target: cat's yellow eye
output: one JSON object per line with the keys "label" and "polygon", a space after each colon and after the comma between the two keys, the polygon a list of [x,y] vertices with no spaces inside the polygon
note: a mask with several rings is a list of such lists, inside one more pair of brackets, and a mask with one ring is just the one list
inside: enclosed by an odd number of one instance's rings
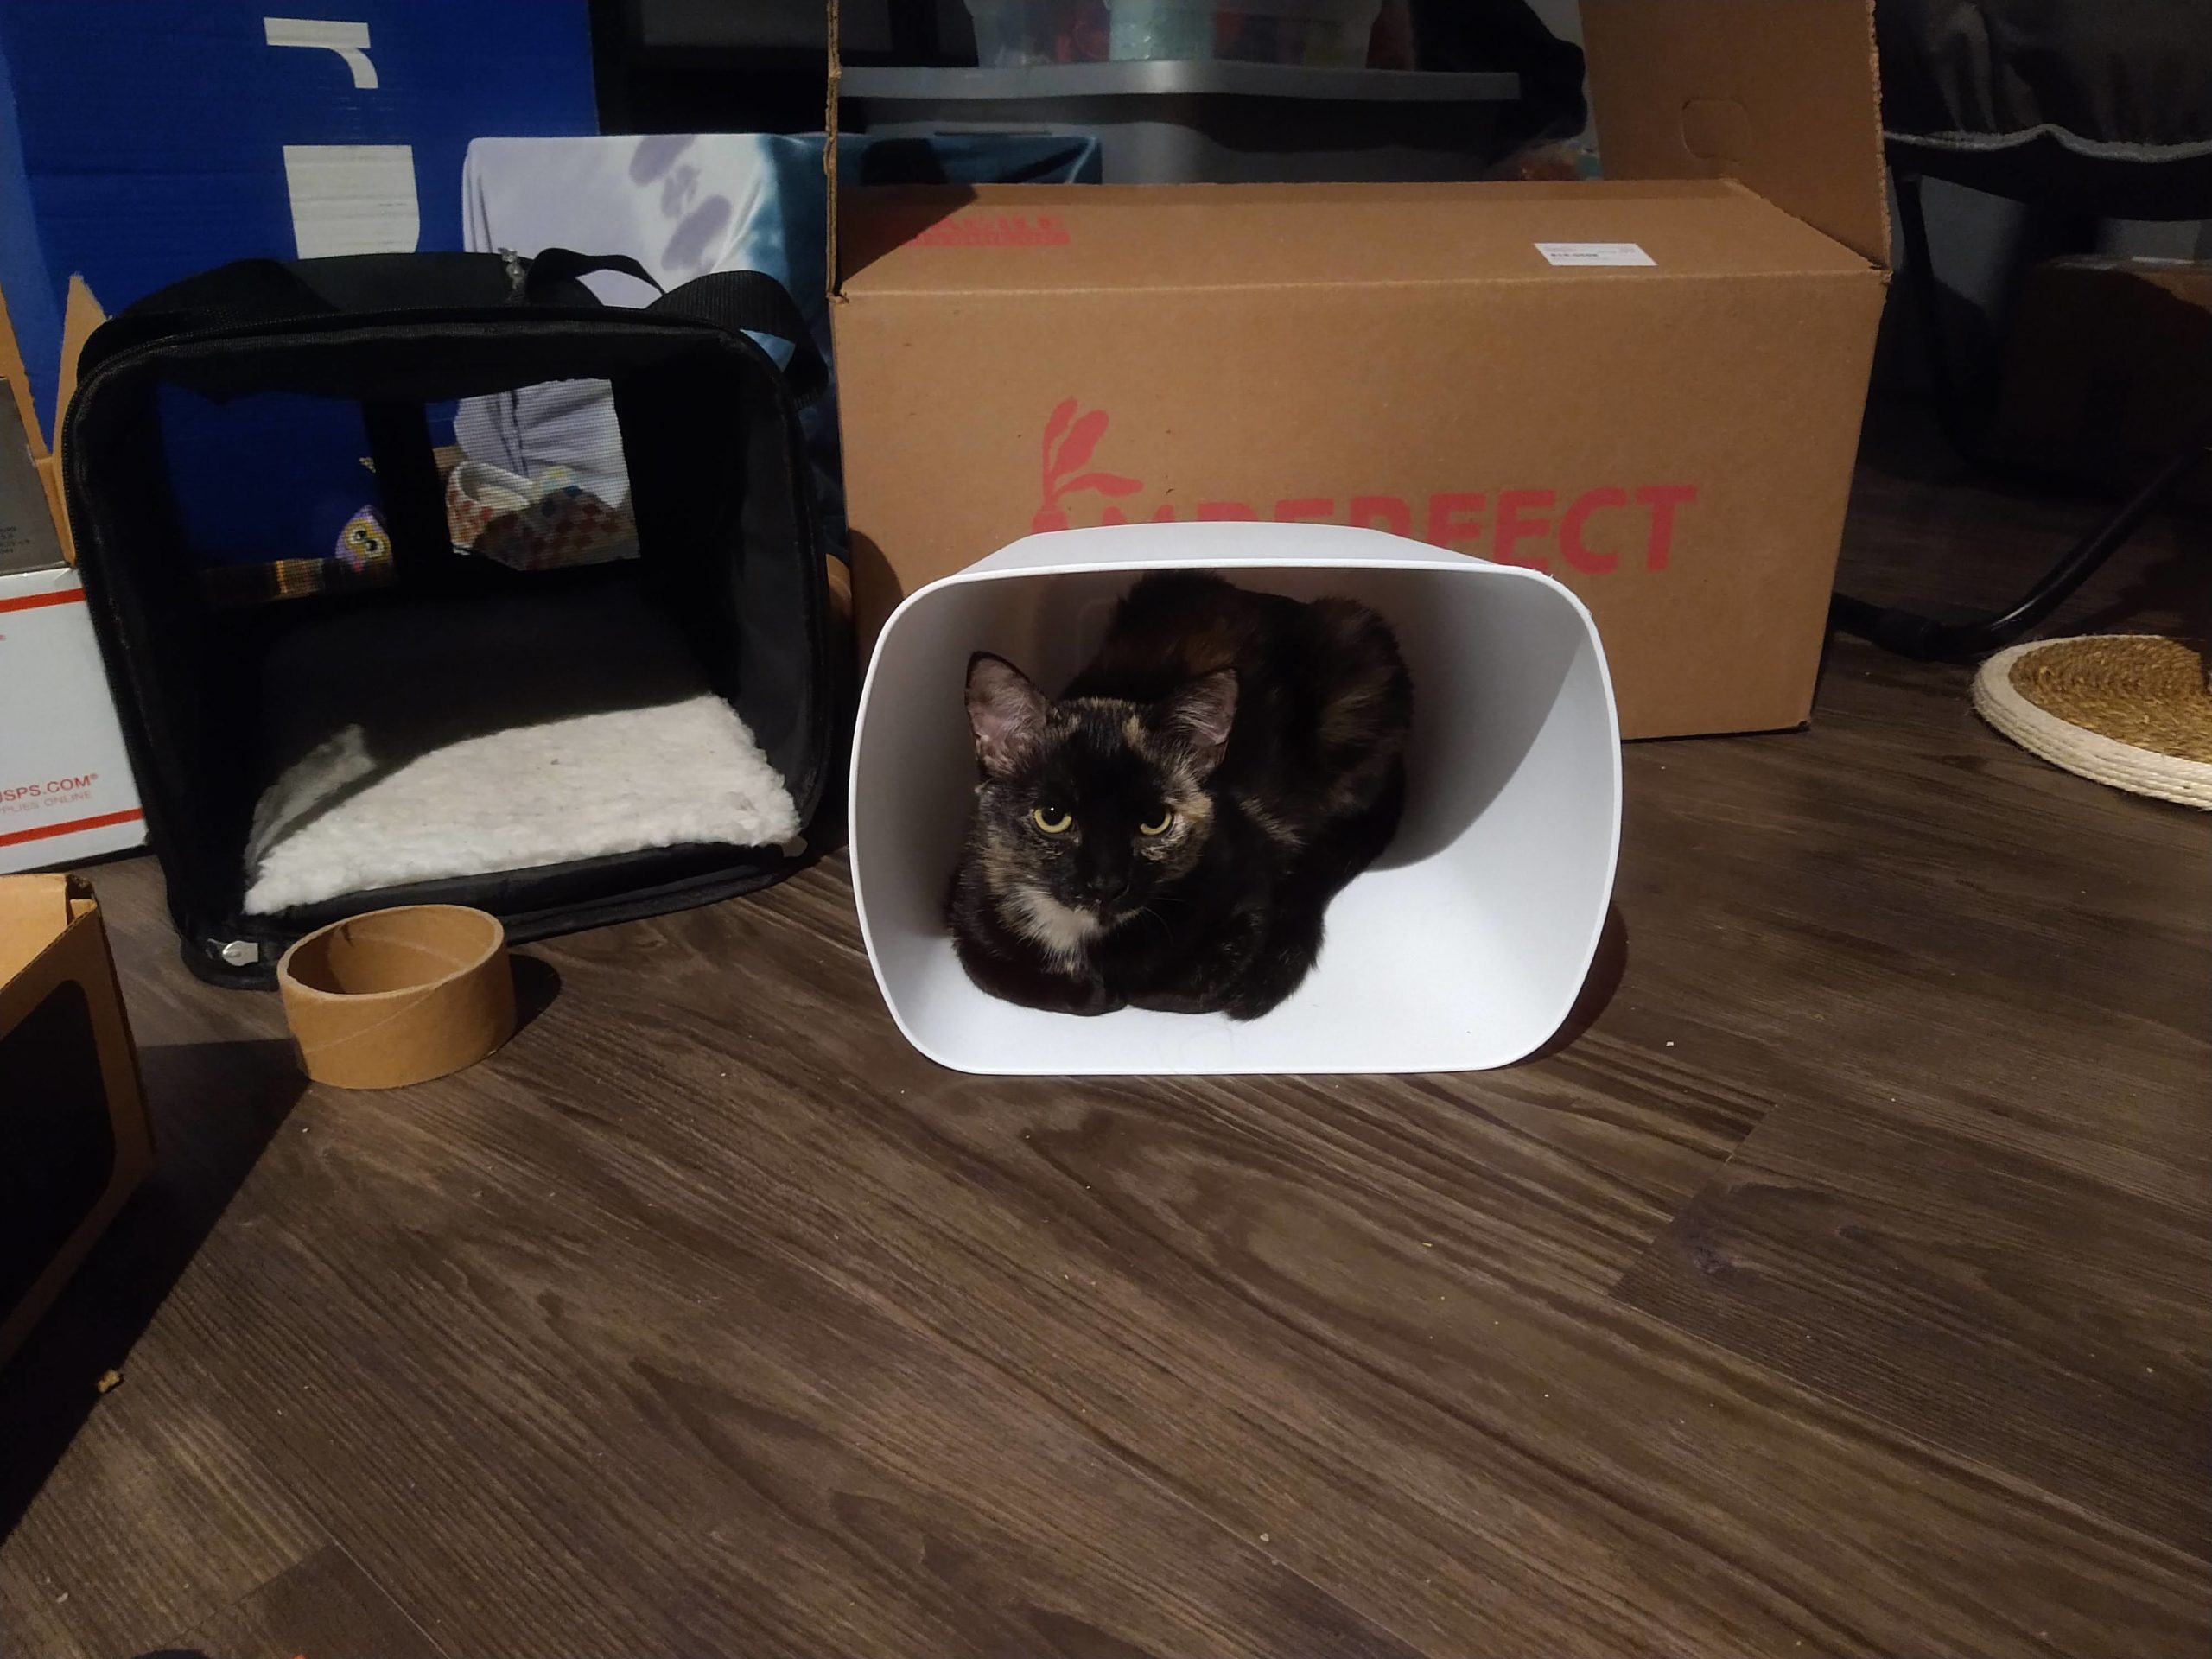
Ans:
{"label": "cat's yellow eye", "polygon": [[1173,820],[1173,815],[1171,809],[1161,807],[1155,818],[1140,823],[1139,831],[1141,836],[1152,837],[1164,834],[1170,827]]}
{"label": "cat's yellow eye", "polygon": [[1032,811],[1031,819],[1038,830],[1048,835],[1059,835],[1066,832],[1072,825],[1072,816],[1066,811],[1047,807],[1039,807]]}

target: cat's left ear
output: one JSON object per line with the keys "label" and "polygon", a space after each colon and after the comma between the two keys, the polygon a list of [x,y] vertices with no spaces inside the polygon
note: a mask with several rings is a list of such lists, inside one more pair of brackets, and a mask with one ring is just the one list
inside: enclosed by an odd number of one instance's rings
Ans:
{"label": "cat's left ear", "polygon": [[1017,770],[1035,751],[1043,738],[1048,710],[1047,700],[1020,671],[999,657],[980,652],[970,658],[965,699],[981,765],[989,777],[1004,778]]}
{"label": "cat's left ear", "polygon": [[1198,783],[1205,781],[1220,763],[1228,744],[1237,703],[1238,686],[1235,670],[1223,669],[1191,681],[1150,709],[1147,725],[1179,742],[1192,760]]}

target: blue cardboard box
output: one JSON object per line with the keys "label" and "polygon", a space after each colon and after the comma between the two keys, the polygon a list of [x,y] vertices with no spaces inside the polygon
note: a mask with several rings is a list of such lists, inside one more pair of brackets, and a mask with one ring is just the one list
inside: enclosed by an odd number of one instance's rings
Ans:
{"label": "blue cardboard box", "polygon": [[43,429],[52,434],[67,283],[78,272],[109,314],[169,282],[229,259],[461,247],[461,173],[467,146],[474,137],[572,135],[595,131],[587,0],[0,0],[0,279]]}

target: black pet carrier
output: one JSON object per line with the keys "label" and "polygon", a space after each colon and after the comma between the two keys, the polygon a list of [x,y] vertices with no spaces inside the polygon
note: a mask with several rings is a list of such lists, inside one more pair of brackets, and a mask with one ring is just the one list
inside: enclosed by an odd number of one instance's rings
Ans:
{"label": "black pet carrier", "polygon": [[[398,255],[232,264],[160,292],[106,322],[86,345],[63,442],[66,486],[82,573],[187,963],[219,983],[266,984],[286,944],[331,919],[393,903],[460,902],[494,912],[518,941],[709,901],[772,882],[802,863],[836,771],[845,698],[797,410],[826,374],[789,296],[765,276],[705,276],[637,309],[600,305],[579,277],[634,264],[553,251],[530,262],[499,255]],[[783,371],[753,333],[792,343]]]}

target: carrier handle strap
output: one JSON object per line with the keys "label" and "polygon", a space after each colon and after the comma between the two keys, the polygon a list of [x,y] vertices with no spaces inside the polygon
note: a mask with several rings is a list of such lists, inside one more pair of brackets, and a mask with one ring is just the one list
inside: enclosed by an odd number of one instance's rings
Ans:
{"label": "carrier handle strap", "polygon": [[793,395],[802,405],[813,402],[829,388],[830,372],[804,315],[788,290],[773,276],[753,270],[706,274],[681,284],[646,307],[650,312],[696,318],[733,332],[766,334],[788,343],[792,353],[783,372]]}
{"label": "carrier handle strap", "polygon": [[101,323],[85,344],[77,366],[80,380],[105,359],[146,342],[181,334],[299,316],[326,314],[333,308],[329,301],[319,294],[284,261],[259,257],[232,262],[181,280],[147,296]]}
{"label": "carrier handle strap", "polygon": [[263,257],[238,260],[180,280],[134,303],[96,330],[79,360],[79,378],[100,361],[143,343],[181,334],[304,318],[442,308],[474,308],[513,301],[588,307],[599,302],[575,278],[594,270],[614,270],[659,288],[640,264],[623,256],[594,257],[556,248],[527,263],[497,254],[404,253],[339,256],[291,261]]}
{"label": "carrier handle strap", "polygon": [[548,248],[529,260],[516,296],[526,301],[545,301],[559,297],[546,292],[553,284],[574,283],[587,274],[610,272],[627,276],[652,288],[658,293],[665,295],[665,288],[637,259],[626,255],[587,255],[565,248]]}
{"label": "carrier handle strap", "polygon": [[571,284],[590,273],[612,272],[627,276],[656,289],[660,296],[644,308],[654,313],[696,318],[733,332],[767,334],[791,346],[791,358],[783,372],[799,402],[810,403],[826,389],[830,373],[804,317],[787,289],[772,276],[753,270],[709,273],[668,290],[635,258],[624,255],[588,255],[563,248],[551,248],[531,259],[518,291],[518,298],[536,301],[554,297],[547,291],[557,284]]}
{"label": "carrier handle strap", "polygon": [[[186,277],[141,299],[102,324],[87,342],[78,365],[80,380],[100,362],[144,343],[188,334],[311,317],[447,305],[463,308],[496,304],[512,296],[512,285],[499,255],[430,253],[339,256],[296,261],[257,257],[238,260]],[[588,290],[580,290],[583,302],[592,302]]]}
{"label": "carrier handle strap", "polygon": [[[518,281],[510,279],[500,256],[486,254],[410,254],[345,256],[303,261],[242,259],[184,279],[143,299],[99,326],[87,342],[79,361],[79,379],[106,359],[145,342],[183,334],[289,319],[445,303],[459,307],[491,303],[499,297],[550,303],[590,302],[576,279],[594,271],[613,271],[660,287],[641,264],[626,255],[588,256],[556,247],[531,259]],[[697,319],[733,332],[765,334],[783,340],[792,349],[784,376],[799,403],[810,404],[828,388],[830,372],[797,304],[780,282],[761,271],[709,273],[661,294],[645,310]]]}

